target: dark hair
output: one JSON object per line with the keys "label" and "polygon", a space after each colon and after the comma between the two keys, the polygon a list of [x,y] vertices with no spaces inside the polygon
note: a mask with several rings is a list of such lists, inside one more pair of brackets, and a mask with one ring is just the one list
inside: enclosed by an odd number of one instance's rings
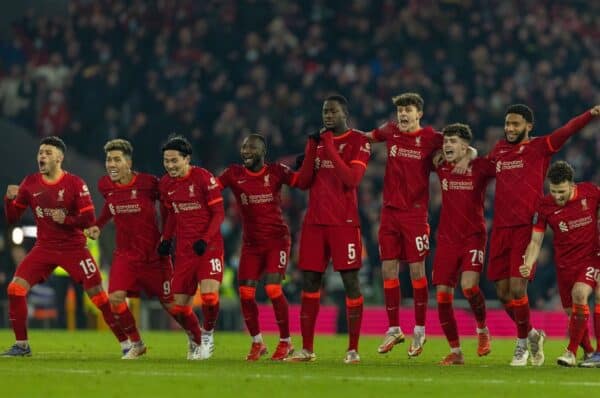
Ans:
{"label": "dark hair", "polygon": [[505,113],[505,116],[512,113],[513,114],[518,114],[522,116],[528,123],[534,123],[534,114],[531,108],[526,105],[522,104],[513,104],[508,107]]}
{"label": "dark hair", "polygon": [[110,151],[120,151],[127,157],[131,158],[133,153],[133,148],[132,144],[128,141],[124,139],[114,139],[109,141],[105,144],[104,149],[105,153],[108,153]]}
{"label": "dark hair", "polygon": [[557,161],[551,165],[547,173],[547,177],[551,183],[556,185],[565,182],[574,182],[574,169],[570,164],[565,161]]}
{"label": "dark hair", "polygon": [[442,131],[444,136],[456,136],[470,143],[473,137],[471,129],[468,125],[460,123],[456,123],[445,126]]}
{"label": "dark hair", "polygon": [[266,150],[267,145],[266,140],[266,139],[264,136],[258,133],[252,133],[247,136],[247,138],[251,139],[250,138],[256,139],[262,142],[262,143]]}
{"label": "dark hair", "polygon": [[173,135],[168,138],[166,143],[162,146],[162,150],[163,154],[166,150],[175,150],[179,152],[183,156],[192,156],[192,147],[189,141],[184,137],[180,135]]}
{"label": "dark hair", "polygon": [[50,145],[55,147],[62,151],[63,154],[66,153],[67,148],[66,145],[62,139],[56,136],[50,136],[43,138],[40,142],[40,146],[43,145]]}
{"label": "dark hair", "polygon": [[334,101],[338,103],[342,108],[346,115],[347,113],[348,115],[348,101],[343,95],[339,94],[333,94],[328,96],[325,100],[326,101]]}
{"label": "dark hair", "polygon": [[424,101],[420,94],[416,93],[408,92],[407,93],[403,93],[392,98],[393,103],[397,106],[408,106],[412,105],[416,107],[418,111],[423,111]]}

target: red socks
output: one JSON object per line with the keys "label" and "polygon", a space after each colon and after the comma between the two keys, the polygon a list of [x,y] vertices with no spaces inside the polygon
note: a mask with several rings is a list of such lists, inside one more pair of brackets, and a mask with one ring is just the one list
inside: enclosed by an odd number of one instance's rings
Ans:
{"label": "red socks", "polygon": [[260,333],[258,317],[258,308],[257,304],[255,300],[255,296],[256,288],[249,286],[240,286],[239,289],[241,308],[245,323],[248,330],[251,336],[255,336]]}
{"label": "red socks", "polygon": [[8,291],[9,307],[9,318],[17,341],[24,341],[28,339],[27,332],[27,321],[28,311],[26,299],[27,289],[17,283],[11,282],[8,286],[7,293]]}
{"label": "red socks", "polygon": [[527,338],[529,332],[532,328],[530,322],[530,310],[529,306],[528,297],[526,296],[519,299],[512,300],[512,305],[516,324],[517,328],[517,337],[522,339],[523,338]]}
{"label": "red socks", "polygon": [[122,329],[129,338],[132,343],[138,342],[141,340],[139,332],[136,326],[135,320],[131,312],[128,307],[127,303],[123,302],[117,305],[111,305],[111,310],[115,318],[116,318]]}
{"label": "red socks", "polygon": [[386,279],[383,281],[384,289],[384,302],[388,318],[389,327],[399,327],[399,310],[401,297],[399,279]]}
{"label": "red socks", "polygon": [[589,309],[588,305],[583,305],[573,304],[572,311],[569,323],[569,344],[567,348],[570,351],[574,354],[576,354],[579,345],[584,335],[586,330],[589,317]]}
{"label": "red socks", "polygon": [[101,292],[95,295],[90,298],[94,304],[101,312],[106,323],[120,343],[128,339],[127,335],[116,318],[112,312],[107,293],[105,291],[101,291]]}
{"label": "red socks", "polygon": [[181,305],[174,305],[170,310],[171,315],[186,332],[191,339],[197,344],[201,344],[201,331],[198,319],[196,315],[193,311],[191,306]]}
{"label": "red socks", "polygon": [[201,294],[202,302],[203,324],[203,329],[206,331],[210,331],[214,330],[218,314],[219,308],[219,298],[218,293],[205,293]]}
{"label": "red socks", "polygon": [[353,350],[358,351],[358,345],[360,334],[360,330],[362,321],[363,307],[363,296],[359,296],[358,298],[351,299],[353,298],[346,297],[346,309],[347,321],[349,337],[349,342],[348,351]]}
{"label": "red socks", "polygon": [[289,317],[288,302],[284,294],[280,284],[266,284],[265,289],[267,295],[270,299],[273,307],[275,317],[280,333],[280,338],[290,338],[289,325]]}
{"label": "red socks", "polygon": [[304,292],[303,290],[301,300],[301,307],[300,316],[301,330],[303,342],[303,348],[311,352],[314,352],[314,341],[315,325],[320,306],[320,292]]}
{"label": "red socks", "polygon": [[425,277],[412,281],[414,303],[415,319],[415,326],[425,326],[427,306],[428,304],[428,288],[427,281],[426,277]]}
{"label": "red socks", "polygon": [[486,327],[486,309],[485,298],[477,285],[471,288],[463,289],[463,294],[467,299],[469,303],[476,320],[478,328],[482,329]]}
{"label": "red socks", "polygon": [[441,326],[448,341],[451,348],[456,348],[460,346],[457,325],[453,309],[453,297],[451,293],[443,292],[438,292],[436,296],[438,305],[438,314]]}

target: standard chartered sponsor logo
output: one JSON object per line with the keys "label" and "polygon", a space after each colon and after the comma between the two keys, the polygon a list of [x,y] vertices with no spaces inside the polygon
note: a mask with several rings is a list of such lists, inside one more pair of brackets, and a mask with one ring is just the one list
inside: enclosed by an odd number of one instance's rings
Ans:
{"label": "standard chartered sponsor logo", "polygon": [[414,159],[421,159],[422,157],[421,151],[408,149],[399,147],[397,145],[393,145],[390,147],[389,156],[392,157],[402,157]]}

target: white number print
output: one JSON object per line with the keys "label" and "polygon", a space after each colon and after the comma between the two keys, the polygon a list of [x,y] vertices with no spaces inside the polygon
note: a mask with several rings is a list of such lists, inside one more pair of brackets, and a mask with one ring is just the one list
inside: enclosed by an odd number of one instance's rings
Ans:
{"label": "white number print", "polygon": [[475,250],[469,250],[472,256],[471,262],[473,263],[471,264],[483,264],[484,256],[484,255],[483,251],[474,249]]}
{"label": "white number print", "polygon": [[171,292],[171,285],[170,281],[165,281],[163,284],[163,294],[166,296],[170,294]]}
{"label": "white number print", "polygon": [[216,273],[220,273],[222,270],[222,264],[220,259],[218,258],[214,258],[210,260],[212,270],[211,274]]}
{"label": "white number print", "polygon": [[348,246],[348,260],[351,261],[357,260],[356,259],[356,251],[355,244],[353,243],[349,243]]}
{"label": "white number print", "polygon": [[86,277],[88,277],[88,278],[95,273],[97,269],[95,264],[93,260],[90,258],[88,258],[84,260],[81,260],[79,264],[83,271]]}
{"label": "white number print", "polygon": [[287,255],[286,251],[281,250],[279,254],[279,268],[283,268],[286,266],[287,262]]}
{"label": "white number print", "polygon": [[586,273],[585,275],[586,279],[593,281],[600,282],[600,269],[592,267],[587,267],[586,269]]}
{"label": "white number print", "polygon": [[415,242],[416,240],[416,247],[419,252],[430,249],[429,248],[429,242],[428,235],[424,235],[422,236],[416,237]]}

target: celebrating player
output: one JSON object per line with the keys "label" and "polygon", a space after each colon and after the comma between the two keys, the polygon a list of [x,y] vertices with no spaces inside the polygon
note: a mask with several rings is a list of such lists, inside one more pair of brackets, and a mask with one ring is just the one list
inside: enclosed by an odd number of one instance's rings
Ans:
{"label": "celebrating player", "polygon": [[[549,188],[550,193],[542,198],[537,205],[533,220],[534,225],[530,243],[527,247],[520,271],[523,278],[528,278],[539,255],[546,227],[548,224],[554,233],[553,243],[557,275],[558,288],[563,308],[570,314],[569,329],[569,344],[564,354],[557,359],[558,364],[564,366],[575,366],[577,362],[576,357],[577,350],[588,327],[589,310],[588,299],[596,287],[600,271],[600,255],[598,243],[597,213],[600,201],[600,187],[590,183],[574,183],[574,169],[565,161],[558,161],[551,166],[548,172]],[[596,338],[600,343],[600,330],[596,330]]]}
{"label": "celebrating player", "polygon": [[524,253],[531,236],[531,220],[533,216],[535,203],[542,196],[544,178],[551,156],[563,146],[570,136],[574,134],[590,122],[593,117],[600,114],[600,105],[569,121],[566,125],[545,136],[530,138],[534,123],[533,111],[525,105],[515,104],[508,108],[505,115],[505,139],[499,141],[488,156],[496,165],[496,186],[493,223],[490,246],[490,256],[488,270],[488,279],[495,282],[497,295],[505,307],[507,313],[516,324],[518,338],[511,365],[516,366],[525,366],[530,355],[531,365],[540,366],[544,363],[543,343],[545,336],[544,331],[537,331],[530,323],[530,312],[527,294],[528,280],[534,278],[535,266],[530,272],[528,278],[524,278],[519,271]]}
{"label": "celebrating player", "polygon": [[205,169],[190,165],[192,150],[191,144],[182,136],[173,136],[162,146],[163,162],[167,174],[160,179],[159,186],[161,201],[169,209],[166,225],[158,252],[165,256],[169,254],[174,231],[176,241],[175,264],[172,285],[175,301],[173,312],[181,319],[181,324],[187,325],[186,329],[197,341],[198,331],[198,321],[192,311],[191,302],[199,284],[202,299],[203,327],[201,334],[201,344],[196,347],[190,345],[187,358],[195,360],[205,360],[212,356],[214,349],[214,329],[219,309],[219,288],[223,275],[223,241],[220,231],[220,226],[224,218],[223,200],[215,177]]}
{"label": "celebrating player", "polygon": [[281,282],[285,275],[289,256],[291,240],[289,230],[283,219],[281,208],[280,190],[283,184],[294,186],[298,175],[280,163],[264,163],[267,150],[264,136],[257,134],[252,134],[244,139],[240,151],[243,165],[230,165],[218,179],[223,188],[229,187],[233,192],[242,215],[243,233],[243,243],[238,272],[239,291],[242,311],[247,328],[252,338],[252,344],[246,360],[254,361],[267,354],[267,347],[263,341],[258,320],[258,309],[255,297],[258,282],[265,274],[265,290],[272,303],[280,335],[280,341],[271,358],[273,360],[283,360],[293,350],[289,330],[288,303],[282,291]]}
{"label": "celebrating player", "polygon": [[459,272],[462,291],[468,300],[477,322],[478,346],[477,352],[479,356],[487,355],[491,351],[489,331],[486,325],[486,307],[484,297],[478,286],[483,265],[486,237],[486,228],[483,214],[485,189],[488,183],[495,173],[494,166],[487,158],[477,158],[472,161],[464,174],[453,173],[454,166],[468,155],[468,149],[472,136],[470,126],[458,123],[446,126],[443,130],[443,155],[445,160],[436,167],[442,190],[442,204],[433,269],[433,283],[436,287],[439,320],[452,351],[439,363],[443,365],[453,365],[464,364],[464,359],[459,340],[457,325],[452,305]]}
{"label": "celebrating player", "polygon": [[95,225],[86,230],[86,234],[94,239],[98,239],[101,229],[113,218],[116,229],[116,244],[109,279],[109,298],[112,310],[133,345],[122,359],[134,359],[146,353],[146,347],[142,341],[134,319],[127,305],[126,299],[127,295],[138,295],[142,289],[148,296],[158,297],[162,305],[169,310],[173,308],[173,296],[171,292],[170,281],[172,269],[169,257],[160,257],[157,252],[160,236],[158,228],[155,204],[159,198],[157,178],[151,175],[132,171],[132,161],[133,147],[128,141],[121,139],[108,141],[104,147],[106,158],[105,163],[107,174],[99,180],[98,187],[105,200],[101,214]]}
{"label": "celebrating player", "polygon": [[[432,169],[432,160],[442,146],[443,137],[430,126],[421,127],[420,121],[423,114],[424,101],[420,95],[415,93],[404,93],[393,98],[393,102],[397,109],[397,122],[389,122],[369,133],[370,139],[374,142],[386,142],[388,152],[383,191],[383,205],[380,219],[379,240],[384,290],[384,300],[388,318],[389,327],[383,342],[378,348],[378,353],[386,353],[392,350],[395,344],[403,342],[405,338],[399,323],[400,285],[398,276],[400,260],[408,263],[413,291],[415,318],[414,336],[407,353],[411,357],[419,356],[425,343],[425,326],[428,297],[427,277],[425,271],[425,258],[429,251],[429,236],[430,230],[428,222],[429,176]],[[455,169],[464,168],[474,153],[470,153],[470,157],[465,157]]]}
{"label": "celebrating player", "polygon": [[348,115],[347,100],[341,95],[331,95],[324,101],[322,111],[324,127],[323,132],[311,135],[305,151],[306,155],[301,167],[297,187],[310,189],[309,202],[302,229],[300,247],[299,267],[303,273],[303,282],[300,319],[303,342],[303,350],[297,350],[285,360],[292,361],[312,361],[317,359],[313,348],[315,325],[320,305],[320,291],[323,275],[331,258],[335,270],[340,272],[346,293],[346,306],[349,335],[349,344],[344,363],[358,363],[360,359],[358,352],[358,345],[363,308],[363,297],[360,290],[358,274],[362,264],[361,257],[362,248],[357,201],[357,188],[365,172],[370,155],[370,145],[365,134],[348,127],[347,122]]}
{"label": "celebrating player", "polygon": [[125,345],[128,339],[111,311],[108,295],[103,289],[101,277],[98,267],[86,246],[86,238],[81,230],[95,224],[94,208],[88,188],[82,179],[61,169],[67,147],[59,137],[51,136],[41,140],[37,158],[39,172],[29,175],[18,185],[9,185],[6,192],[5,209],[8,222],[12,224],[18,221],[28,206],[32,210],[38,230],[36,243],[33,248],[18,266],[12,281],[8,286],[9,316],[17,342],[2,356],[31,356],[27,333],[27,317],[28,313],[26,296],[32,286],[46,280],[59,263],[77,283],[83,284],[85,290],[91,300],[101,312],[106,322],[121,344]]}

